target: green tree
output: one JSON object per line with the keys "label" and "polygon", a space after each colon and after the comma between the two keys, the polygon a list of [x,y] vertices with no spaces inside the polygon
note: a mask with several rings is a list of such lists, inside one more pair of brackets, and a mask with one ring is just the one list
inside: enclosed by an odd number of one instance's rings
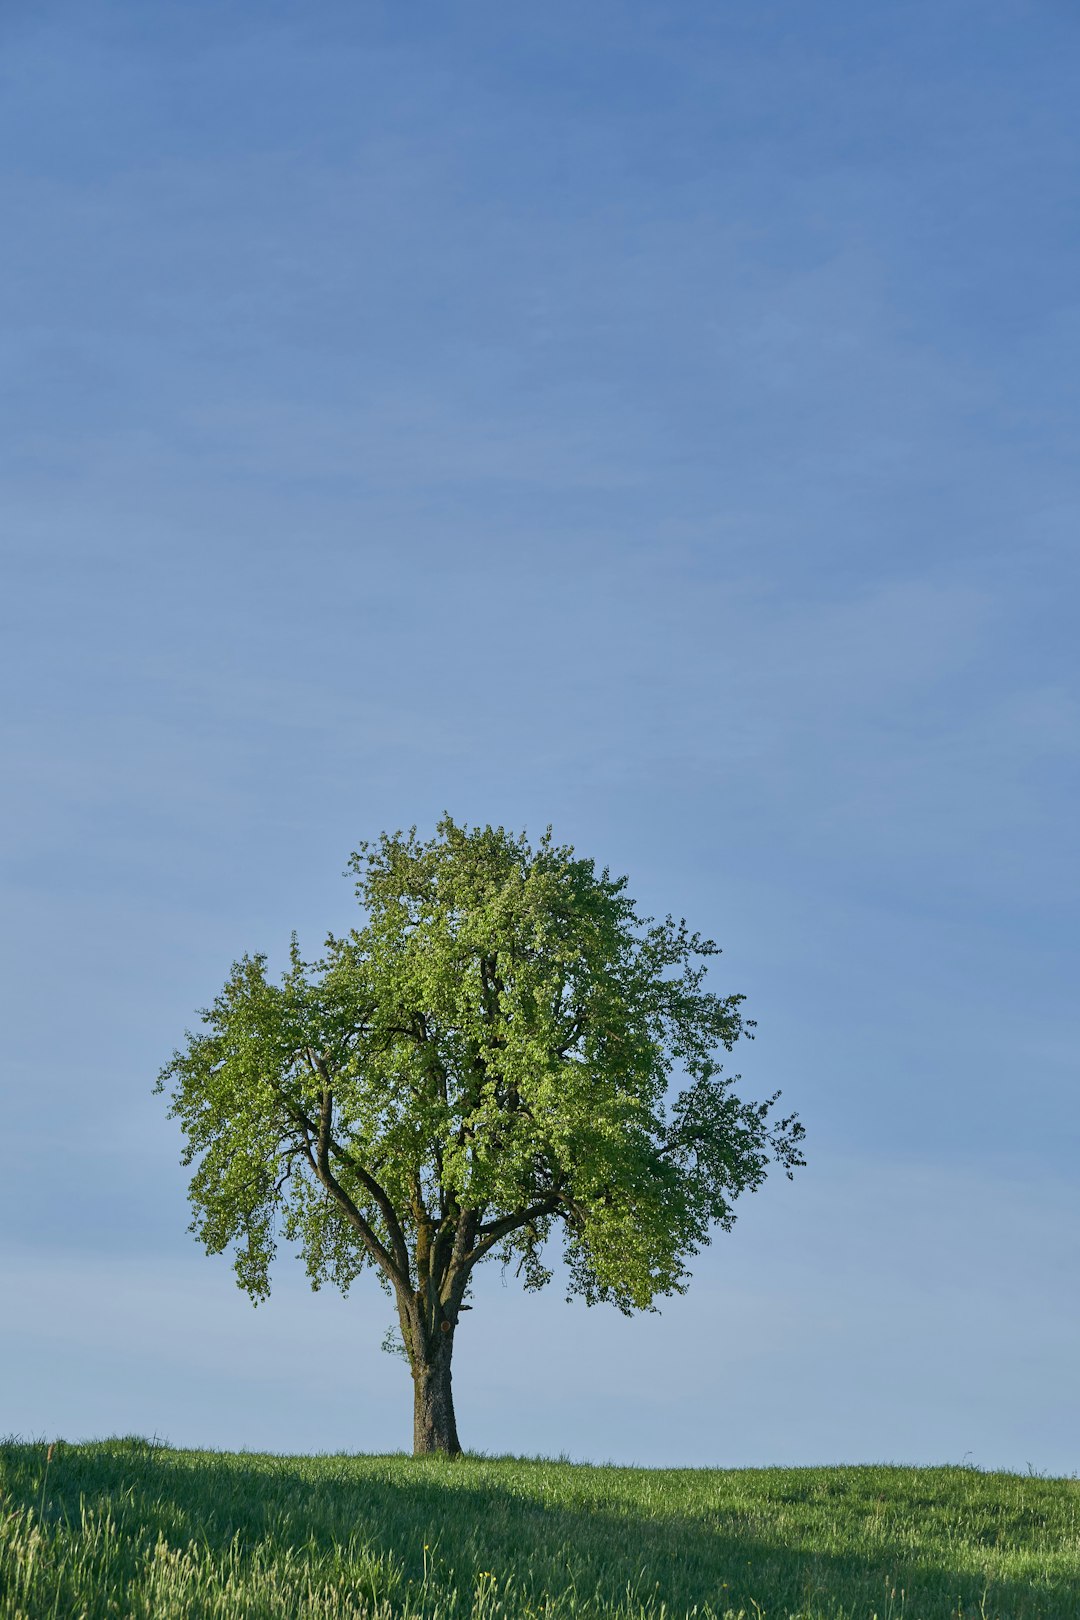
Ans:
{"label": "green tree", "polygon": [[[795,1116],[769,1124],[772,1103],[741,1102],[716,1058],[753,1026],[740,1015],[741,994],[719,998],[702,987],[708,959],[718,947],[672,921],[639,917],[621,879],[553,843],[550,828],[536,849],[500,828],[467,829],[445,816],[429,843],[399,832],[362,845],[350,861],[365,922],[345,938],[328,937],[321,961],[306,963],[293,937],[289,970],[271,984],[263,954],[239,959],[218,997],[157,1079],[185,1133],[194,1231],[211,1254],[234,1248],[237,1281],[256,1303],[269,1293],[269,1271],[279,1237],[299,1246],[314,1288],[329,1281],[344,1290],[369,1265],[393,1300],[414,1383],[414,1451],[460,1451],[450,1381],[455,1338],[476,1265],[491,1256],[515,1264],[528,1289],[548,1282],[546,1240],[561,1232],[571,1292],[633,1312],[686,1287],[688,1261],[708,1239],[711,1225],[731,1229],[736,1195],[761,1184],[773,1155],[791,1174],[804,1132]],[[671,1099],[668,1083],[677,1068],[687,1084]]]}

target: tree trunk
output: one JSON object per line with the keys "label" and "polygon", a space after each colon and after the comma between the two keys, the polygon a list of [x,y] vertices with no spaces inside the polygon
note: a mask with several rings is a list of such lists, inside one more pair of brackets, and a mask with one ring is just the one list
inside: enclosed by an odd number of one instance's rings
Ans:
{"label": "tree trunk", "polygon": [[461,1451],[456,1425],[451,1382],[452,1333],[446,1333],[433,1347],[430,1357],[416,1360],[413,1365],[414,1393],[414,1456],[438,1452],[457,1456]]}

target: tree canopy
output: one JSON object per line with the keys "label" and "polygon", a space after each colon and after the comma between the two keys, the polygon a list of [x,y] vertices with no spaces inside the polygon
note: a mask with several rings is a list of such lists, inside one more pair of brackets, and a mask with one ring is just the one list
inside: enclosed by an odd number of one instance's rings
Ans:
{"label": "tree canopy", "polygon": [[473,1269],[488,1256],[513,1264],[529,1289],[550,1281],[549,1242],[561,1237],[570,1293],[631,1312],[686,1288],[689,1261],[717,1227],[731,1229],[737,1195],[760,1185],[773,1158],[791,1175],[804,1132],[796,1117],[769,1121],[778,1093],[758,1104],[739,1099],[718,1058],[754,1026],[741,1015],[742,995],[716,996],[703,983],[716,945],[671,919],[640,918],[620,879],[545,835],[535,847],[500,828],[459,826],[447,815],[430,841],[399,832],[361,845],[350,861],[363,923],[343,938],[329,936],[319,961],[304,961],[294,935],[286,973],[271,983],[263,953],[237,960],[222,990],[158,1078],[186,1138],[194,1232],[211,1254],[232,1248],[238,1284],[257,1302],[269,1293],[271,1262],[281,1239],[299,1248],[314,1287],[329,1282],[344,1290],[369,1266],[392,1296],[415,1381],[415,1449],[459,1449],[450,1388],[450,1356]]}

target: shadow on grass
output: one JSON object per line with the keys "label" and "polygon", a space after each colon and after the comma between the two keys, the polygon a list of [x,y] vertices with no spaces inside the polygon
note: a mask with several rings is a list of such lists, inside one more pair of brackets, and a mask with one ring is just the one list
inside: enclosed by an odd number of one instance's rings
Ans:
{"label": "shadow on grass", "polygon": [[[1034,1565],[1034,1538],[1070,1517],[1075,1547],[1075,1508],[1063,1515],[1061,1493],[1080,1488],[1067,1482],[980,1474],[971,1470],[862,1468],[660,1473],[508,1459],[304,1458],[172,1451],[139,1440],[58,1446],[43,1494],[43,1447],[0,1446],[0,1485],[10,1506],[45,1506],[45,1521],[78,1525],[81,1503],[112,1516],[123,1537],[151,1549],[160,1536],[175,1548],[194,1542],[220,1553],[233,1545],[326,1553],[356,1541],[401,1569],[401,1601],[424,1580],[461,1592],[466,1614],[483,1571],[512,1582],[519,1604],[536,1609],[551,1595],[578,1613],[627,1607],[681,1614],[696,1606],[774,1617],[801,1613],[919,1620],[981,1615],[1018,1620],[1080,1620],[1080,1566],[1040,1576]],[[1005,1568],[1011,1550],[1015,1563],[1028,1556],[1030,1574],[1021,1577]],[[1003,1478],[1016,1499],[1010,1510]]]}

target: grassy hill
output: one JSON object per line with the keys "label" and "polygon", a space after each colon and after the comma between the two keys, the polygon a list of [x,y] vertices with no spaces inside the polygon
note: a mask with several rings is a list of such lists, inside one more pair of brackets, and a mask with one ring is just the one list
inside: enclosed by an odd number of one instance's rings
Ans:
{"label": "grassy hill", "polygon": [[0,1617],[4,1620],[206,1617],[310,1620],[373,1615],[395,1620],[681,1619],[683,1615],[751,1620],[1080,1620],[1080,1482],[964,1469],[873,1466],[736,1470],[644,1470],[505,1458],[303,1457],[180,1451],[133,1438],[80,1445],[57,1444],[47,1474],[45,1445],[0,1444]]}

